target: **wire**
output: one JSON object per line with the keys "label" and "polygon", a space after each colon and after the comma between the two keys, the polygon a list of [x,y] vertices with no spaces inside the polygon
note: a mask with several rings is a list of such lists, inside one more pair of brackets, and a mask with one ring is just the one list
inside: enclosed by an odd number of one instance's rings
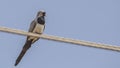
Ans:
{"label": "wire", "polygon": [[15,29],[4,27],[0,27],[0,31],[3,32],[11,33],[21,35],[28,36],[39,37],[45,39],[57,41],[62,42],[74,44],[85,46],[94,47],[95,48],[99,48],[107,50],[118,51],[120,51],[120,46],[114,46],[116,45],[112,46],[114,45],[103,44],[91,42],[81,40],[77,40],[69,38],[60,37],[51,35],[43,34],[41,34],[41,35],[29,32],[28,32],[21,30]]}

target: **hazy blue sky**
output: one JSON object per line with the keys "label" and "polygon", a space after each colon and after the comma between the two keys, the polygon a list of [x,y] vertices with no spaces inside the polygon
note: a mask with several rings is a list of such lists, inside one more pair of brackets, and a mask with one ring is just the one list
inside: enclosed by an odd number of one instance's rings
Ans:
{"label": "hazy blue sky", "polygon": [[[120,0],[0,0],[0,26],[4,26],[12,28],[19,29],[27,31],[31,22],[35,17],[37,12],[43,8],[46,12],[46,28],[44,32],[46,34],[54,35],[59,36],[77,39],[89,41],[102,43],[120,46]],[[42,39],[38,40],[25,55],[20,63],[16,68],[120,68],[120,52],[117,52],[100,49],[93,48],[81,46],[77,46],[72,44],[64,43],[53,41]],[[13,68],[14,66],[15,61],[19,54],[25,42],[26,38],[27,37],[23,36],[11,34],[0,32],[0,68]]]}

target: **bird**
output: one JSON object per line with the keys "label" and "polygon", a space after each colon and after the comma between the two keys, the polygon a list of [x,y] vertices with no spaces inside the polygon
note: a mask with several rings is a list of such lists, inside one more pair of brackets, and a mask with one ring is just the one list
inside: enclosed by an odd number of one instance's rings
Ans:
{"label": "bird", "polygon": [[[40,34],[40,36],[43,32],[45,28],[45,18],[46,12],[43,10],[42,10],[38,11],[38,12],[35,19],[31,22],[30,27],[28,31],[28,32],[37,33],[35,34]],[[17,66],[27,51],[31,46],[32,44],[36,42],[39,38],[38,37],[28,36],[27,35],[26,41],[23,47],[21,52],[16,60],[15,64],[13,65],[16,66]]]}

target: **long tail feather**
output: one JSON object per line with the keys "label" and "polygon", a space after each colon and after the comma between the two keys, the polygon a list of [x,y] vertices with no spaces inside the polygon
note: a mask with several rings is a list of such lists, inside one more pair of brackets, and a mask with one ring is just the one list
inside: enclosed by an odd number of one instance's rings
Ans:
{"label": "long tail feather", "polygon": [[32,41],[27,41],[24,46],[22,50],[15,63],[15,66],[17,66],[21,60],[22,58],[25,54],[27,50],[31,47]]}

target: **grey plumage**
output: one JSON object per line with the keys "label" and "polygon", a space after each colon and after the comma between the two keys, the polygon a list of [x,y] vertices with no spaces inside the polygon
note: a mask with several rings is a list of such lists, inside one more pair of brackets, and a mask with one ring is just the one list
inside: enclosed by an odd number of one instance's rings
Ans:
{"label": "grey plumage", "polygon": [[[38,34],[42,34],[44,30],[45,26],[45,18],[44,20],[45,12],[43,11],[39,11],[37,14],[36,18],[34,19],[30,25],[29,32],[37,33]],[[27,37],[26,41],[25,45],[24,45],[22,50],[20,54],[16,60],[15,65],[16,67],[18,63],[19,63],[26,52],[31,46],[34,42],[36,42],[39,38],[28,36]]]}

